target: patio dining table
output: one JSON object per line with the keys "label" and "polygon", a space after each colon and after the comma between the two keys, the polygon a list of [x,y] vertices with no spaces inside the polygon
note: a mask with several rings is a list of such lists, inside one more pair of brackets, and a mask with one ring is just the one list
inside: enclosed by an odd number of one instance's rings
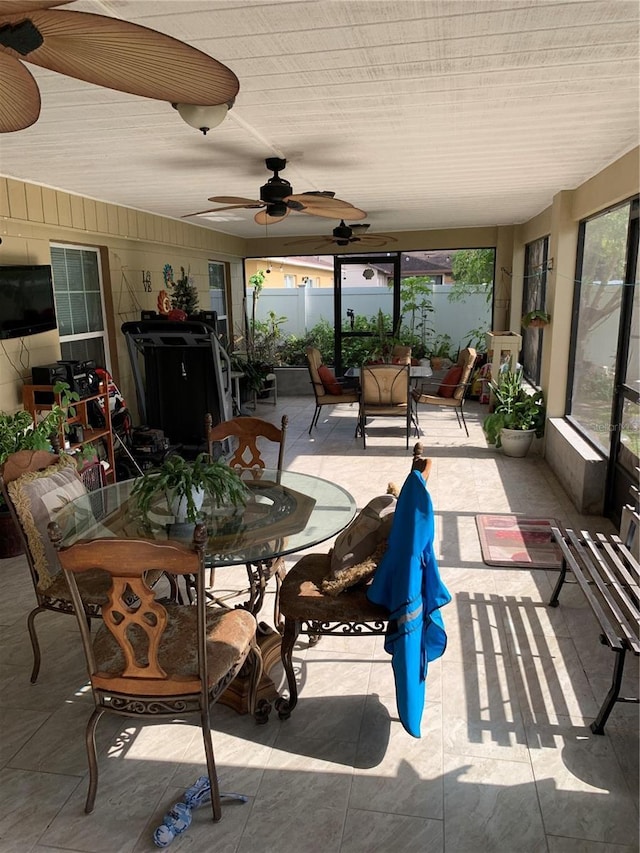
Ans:
{"label": "patio dining table", "polygon": [[[246,469],[241,472],[248,489],[246,505],[217,507],[206,495],[199,518],[207,525],[206,565],[211,570],[253,564],[259,567],[276,558],[312,547],[338,534],[354,517],[356,509],[355,499],[340,485],[310,474],[266,469]],[[178,524],[169,510],[166,498],[160,497],[146,514],[142,513],[132,492],[136,480],[127,480],[83,495],[68,503],[56,519],[63,533],[62,545],[66,546],[83,539],[117,538],[166,540],[170,538],[192,541],[193,525]],[[280,634],[260,621],[258,639],[263,655],[266,673],[279,658]],[[220,700],[240,711],[246,710],[246,690],[239,675]],[[266,675],[259,690],[259,699],[270,700],[278,696],[272,681]],[[248,600],[256,606],[246,605],[257,618],[264,597],[252,589]],[[260,572],[249,572],[250,582],[261,582]],[[213,587],[212,598],[217,601]]]}

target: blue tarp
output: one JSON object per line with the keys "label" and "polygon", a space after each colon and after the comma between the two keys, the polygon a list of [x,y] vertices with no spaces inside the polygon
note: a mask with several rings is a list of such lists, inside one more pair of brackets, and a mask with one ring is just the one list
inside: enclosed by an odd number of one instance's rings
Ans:
{"label": "blue tarp", "polygon": [[440,577],[434,550],[434,518],[432,502],[422,475],[417,471],[412,471],[407,478],[399,495],[387,548],[366,595],[373,602],[384,606],[391,612],[385,640],[385,649],[392,657],[398,713],[404,727],[413,737],[420,737],[420,727],[425,698],[425,681],[429,662],[440,658],[446,647],[446,637],[440,608],[452,599]]}

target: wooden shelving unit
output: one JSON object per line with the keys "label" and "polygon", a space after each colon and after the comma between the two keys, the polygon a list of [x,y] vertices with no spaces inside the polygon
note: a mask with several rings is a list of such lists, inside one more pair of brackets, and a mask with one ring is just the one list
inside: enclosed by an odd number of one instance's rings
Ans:
{"label": "wooden shelving unit", "polygon": [[[67,426],[80,425],[83,430],[82,442],[69,442],[68,433],[63,428],[60,433],[60,446],[70,453],[90,443],[97,447],[100,442],[105,450],[105,460],[108,464],[105,474],[107,483],[115,483],[115,471],[114,450],[108,390],[105,384],[101,382],[99,392],[72,404],[76,414],[66,420]],[[52,409],[54,402],[61,406],[60,395],[55,393],[52,386],[24,384],[23,389],[23,405],[36,422],[40,413],[46,413]],[[89,411],[92,402],[99,408],[104,420],[104,426],[94,426]]]}

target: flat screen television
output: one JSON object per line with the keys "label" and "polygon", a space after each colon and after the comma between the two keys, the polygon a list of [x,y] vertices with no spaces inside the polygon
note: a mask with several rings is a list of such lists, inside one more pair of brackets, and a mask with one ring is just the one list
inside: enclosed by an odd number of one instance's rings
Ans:
{"label": "flat screen television", "polygon": [[51,330],[56,328],[55,306],[51,265],[0,265],[0,339],[28,336]]}

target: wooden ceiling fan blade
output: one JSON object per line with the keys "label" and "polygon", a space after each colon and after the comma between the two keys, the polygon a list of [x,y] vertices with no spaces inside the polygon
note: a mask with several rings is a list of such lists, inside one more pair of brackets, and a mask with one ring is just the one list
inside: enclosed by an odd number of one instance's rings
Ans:
{"label": "wooden ceiling fan blade", "polygon": [[314,205],[299,211],[304,214],[339,220],[348,219],[357,219],[366,218],[366,213],[350,206],[345,207],[339,205],[328,207],[323,206],[317,207]]}
{"label": "wooden ceiling fan blade", "polygon": [[[131,22],[82,12],[45,10],[28,15],[34,30],[20,52],[3,42],[13,55],[36,65],[100,86],[158,100],[207,106],[232,102],[239,89],[238,79],[230,69],[206,54],[174,38]],[[25,15],[2,16],[8,23],[21,24]],[[38,34],[43,40],[38,46]],[[32,43],[33,48],[23,52]]]}
{"label": "wooden ceiling fan blade", "polygon": [[36,82],[29,70],[19,61],[5,53],[0,52],[0,132],[4,133],[22,130],[30,126],[36,122],[39,116],[41,103],[39,90]]}
{"label": "wooden ceiling fan blade", "polygon": [[281,221],[288,216],[289,212],[288,209],[282,216],[270,216],[266,210],[261,210],[254,216],[254,220],[257,224],[262,225],[267,225],[274,224]]}
{"label": "wooden ceiling fan blade", "polygon": [[1,0],[0,5],[0,19],[7,15],[21,13],[28,13],[32,11],[50,8],[63,5],[69,5],[73,0],[36,0]]}
{"label": "wooden ceiling fan blade", "polygon": [[205,210],[187,214],[184,215],[180,218],[184,218],[192,216],[202,215],[210,213],[217,213],[223,211],[235,209],[246,209],[246,205],[230,205],[228,206],[212,208]]}
{"label": "wooden ceiling fan blade", "polygon": [[240,197],[226,196],[217,196],[208,198],[209,201],[239,206],[260,208],[264,207],[265,203],[259,200],[248,199]]}

